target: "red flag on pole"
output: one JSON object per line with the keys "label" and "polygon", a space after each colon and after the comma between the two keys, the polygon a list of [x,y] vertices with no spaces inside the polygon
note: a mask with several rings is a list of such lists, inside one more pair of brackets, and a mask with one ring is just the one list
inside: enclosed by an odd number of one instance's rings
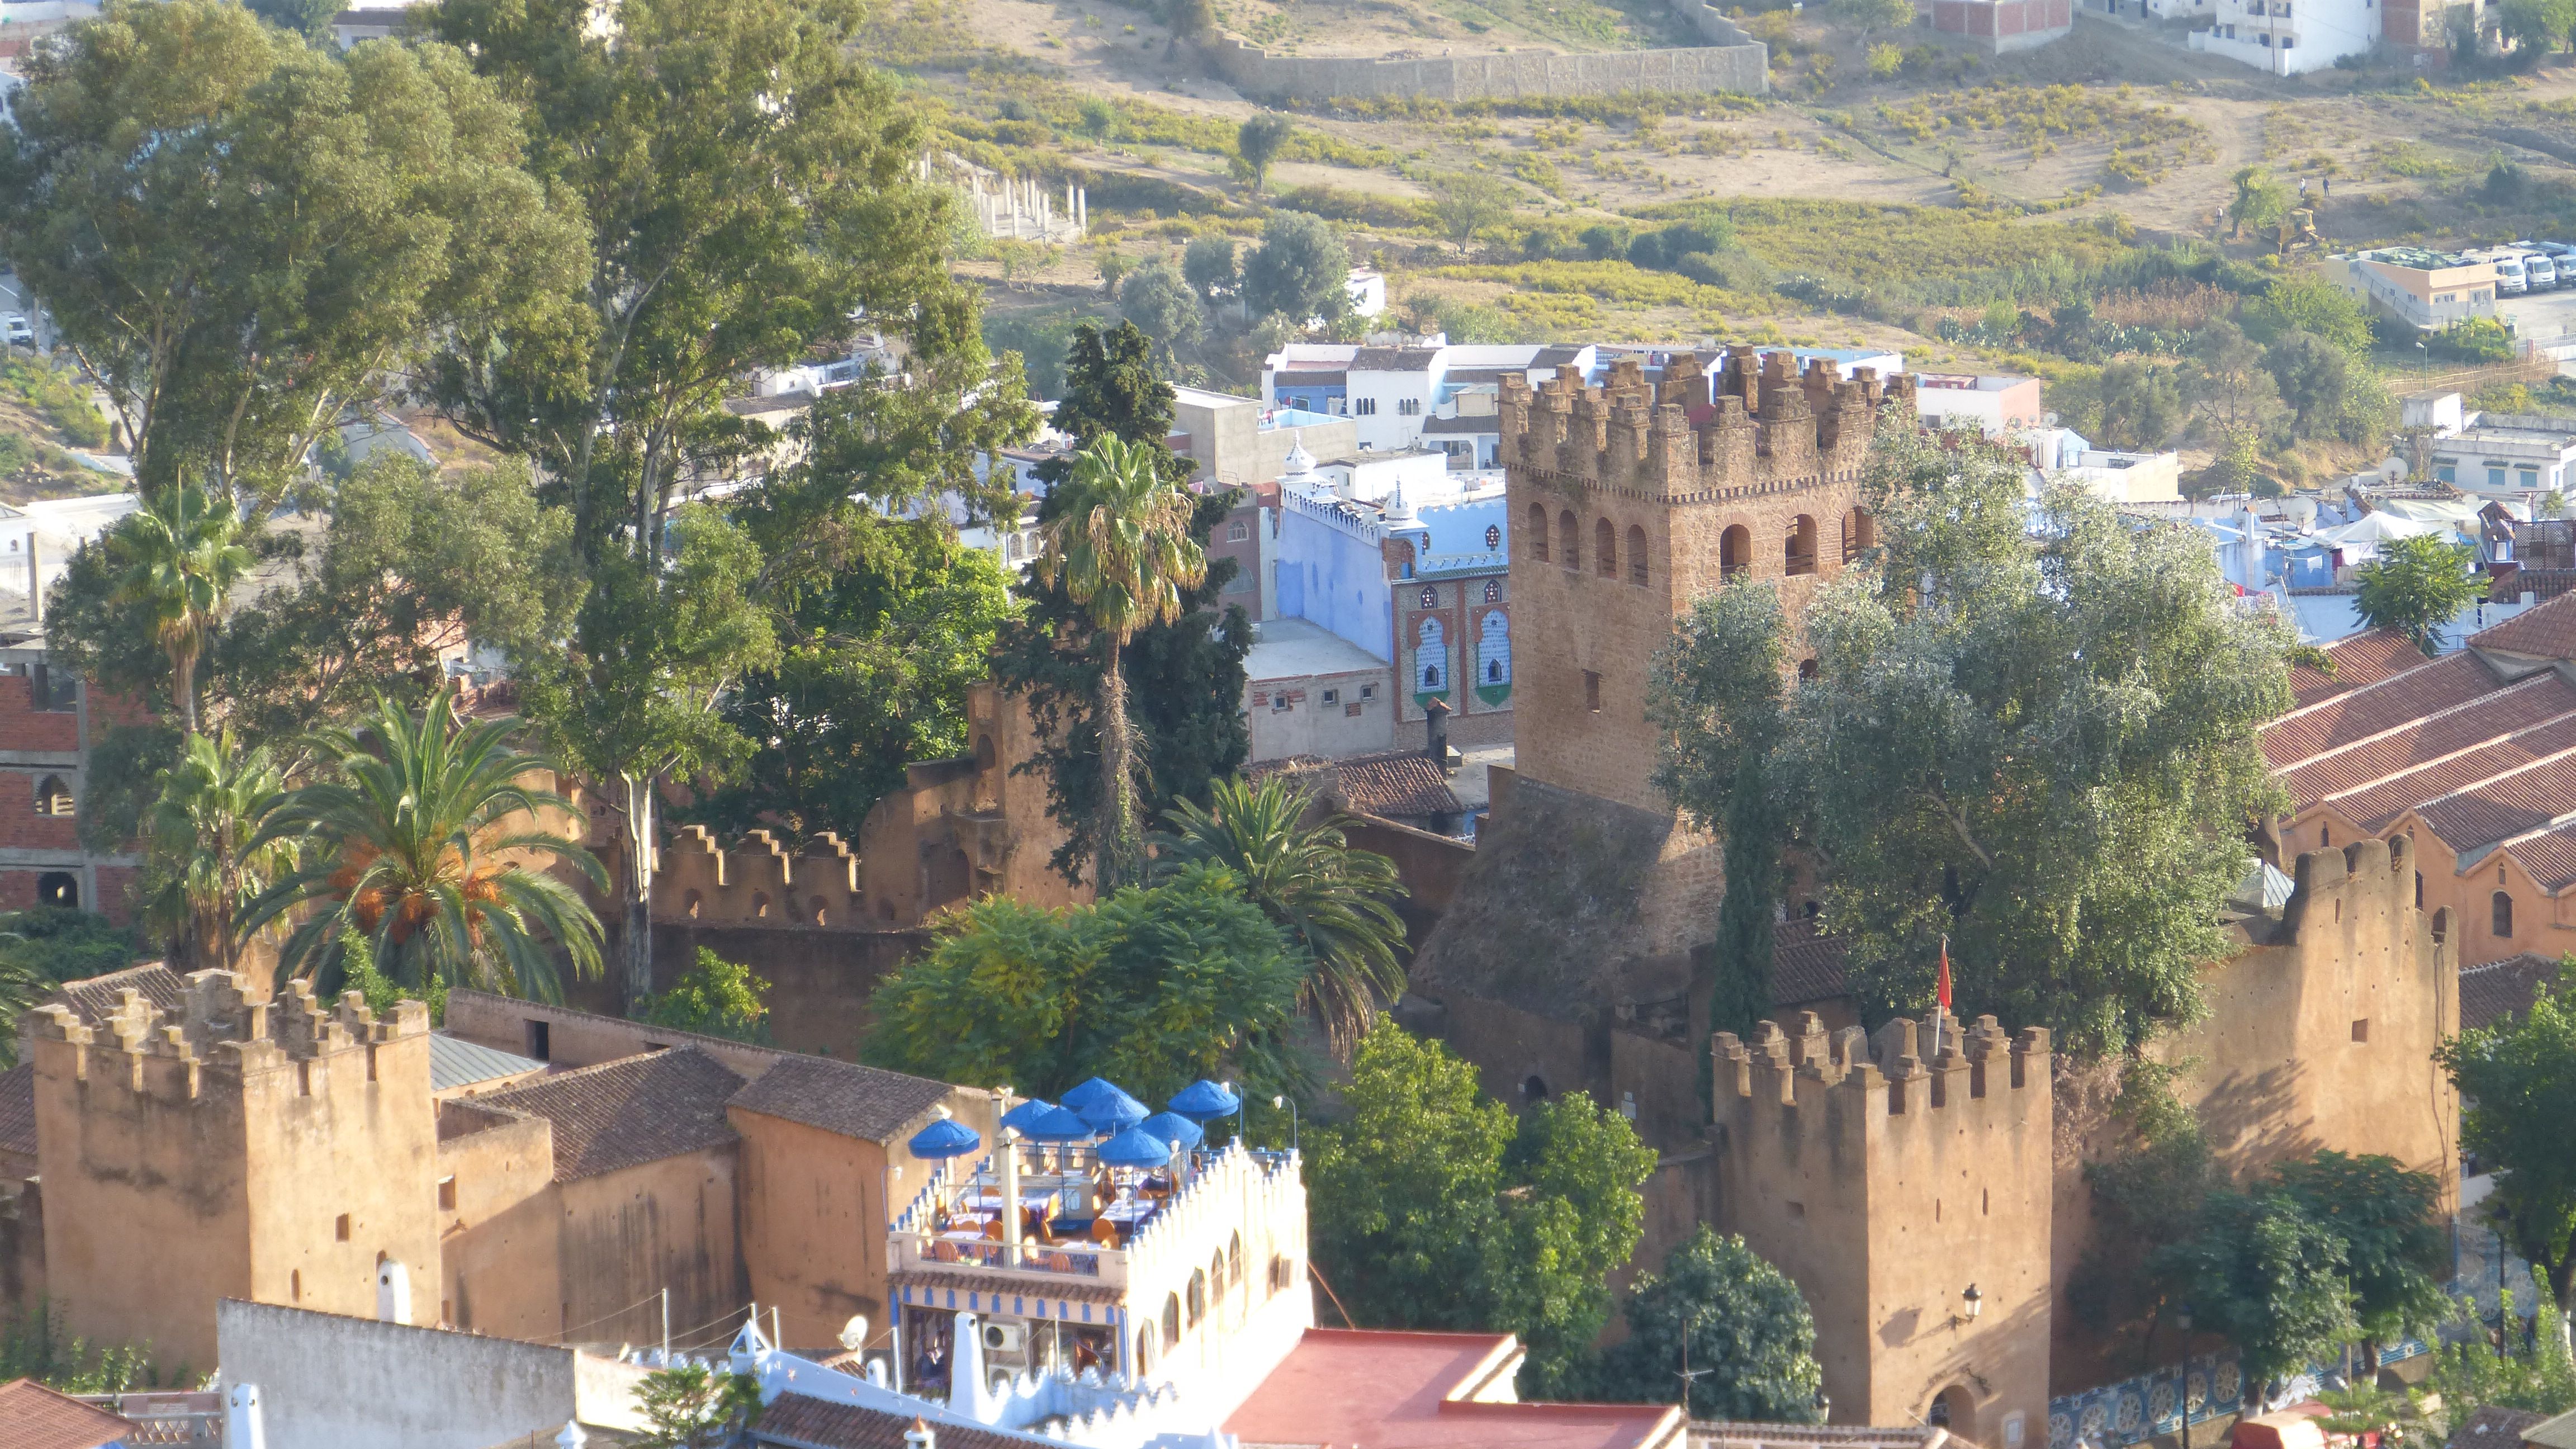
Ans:
{"label": "red flag on pole", "polygon": [[1947,949],[1947,936],[1942,937],[1936,993],[1938,1003],[1944,1015],[1950,1014],[1953,997],[1951,970]]}

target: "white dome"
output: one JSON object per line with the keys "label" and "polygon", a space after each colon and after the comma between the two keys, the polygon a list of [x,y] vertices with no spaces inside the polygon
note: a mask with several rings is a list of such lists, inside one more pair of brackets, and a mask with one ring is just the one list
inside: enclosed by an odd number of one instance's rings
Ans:
{"label": "white dome", "polygon": [[1315,456],[1303,448],[1301,432],[1292,432],[1292,446],[1285,459],[1285,473],[1283,477],[1287,479],[1305,479],[1313,477],[1316,461]]}

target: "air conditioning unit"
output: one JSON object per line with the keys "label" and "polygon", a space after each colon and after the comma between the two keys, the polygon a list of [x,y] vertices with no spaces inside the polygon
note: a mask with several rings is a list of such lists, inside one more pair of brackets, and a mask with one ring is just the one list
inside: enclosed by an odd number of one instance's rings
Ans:
{"label": "air conditioning unit", "polygon": [[1027,1328],[1022,1324],[988,1323],[982,1327],[983,1346],[987,1352],[1016,1354],[1025,1351]]}

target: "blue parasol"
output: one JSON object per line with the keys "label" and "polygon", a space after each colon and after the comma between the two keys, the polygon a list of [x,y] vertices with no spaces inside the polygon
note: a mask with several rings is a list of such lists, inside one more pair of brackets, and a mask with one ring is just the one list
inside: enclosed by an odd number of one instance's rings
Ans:
{"label": "blue parasol", "polygon": [[1036,1098],[1021,1103],[1002,1115],[999,1121],[1000,1126],[1025,1133],[1030,1123],[1057,1109],[1052,1105]]}
{"label": "blue parasol", "polygon": [[1167,1105],[1170,1112],[1202,1122],[1235,1114],[1241,1107],[1241,1099],[1225,1086],[1202,1078],[1177,1094]]}
{"label": "blue parasol", "polygon": [[1120,1089],[1105,1079],[1096,1076],[1066,1091],[1060,1099],[1062,1106],[1078,1113],[1083,1111],[1088,1105],[1105,1095],[1123,1095]]}
{"label": "blue parasol", "polygon": [[915,1157],[925,1159],[940,1159],[956,1157],[974,1151],[980,1144],[980,1138],[973,1130],[951,1119],[941,1117],[909,1139],[908,1148]]}
{"label": "blue parasol", "polygon": [[1139,1126],[1130,1126],[1103,1144],[1098,1153],[1100,1160],[1110,1166],[1140,1168],[1160,1166],[1168,1163],[1174,1154],[1170,1145]]}
{"label": "blue parasol", "polygon": [[1150,1115],[1142,1103],[1122,1090],[1104,1083],[1107,1091],[1094,1093],[1082,1104],[1069,1104],[1078,1115],[1101,1133],[1113,1133],[1142,1122]]}
{"label": "blue parasol", "polygon": [[1062,1107],[1053,1107],[1015,1128],[1025,1137],[1036,1142],[1060,1143],[1086,1141],[1098,1135],[1097,1130],[1075,1113]]}
{"label": "blue parasol", "polygon": [[1172,1145],[1177,1149],[1196,1147],[1204,1140],[1204,1131],[1199,1125],[1178,1114],[1167,1112],[1149,1118],[1140,1124],[1140,1129]]}

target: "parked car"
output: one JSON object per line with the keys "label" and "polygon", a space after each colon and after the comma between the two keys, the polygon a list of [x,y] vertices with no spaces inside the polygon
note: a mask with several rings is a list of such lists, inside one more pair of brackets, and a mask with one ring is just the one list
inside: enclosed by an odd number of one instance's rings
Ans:
{"label": "parked car", "polygon": [[25,345],[32,347],[36,344],[36,335],[27,317],[20,313],[9,313],[0,317],[0,339],[10,346]]}

